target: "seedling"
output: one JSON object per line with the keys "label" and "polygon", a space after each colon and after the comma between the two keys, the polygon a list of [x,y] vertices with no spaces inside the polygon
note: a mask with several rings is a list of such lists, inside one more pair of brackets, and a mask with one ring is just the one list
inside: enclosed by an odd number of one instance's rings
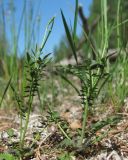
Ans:
{"label": "seedling", "polygon": [[16,100],[18,104],[18,109],[20,117],[20,147],[21,149],[24,147],[25,137],[27,131],[29,120],[30,115],[32,110],[33,97],[39,93],[39,88],[40,84],[39,83],[43,77],[44,75],[44,70],[49,62],[50,62],[49,54],[43,56],[42,57],[43,53],[42,51],[50,34],[53,27],[55,17],[53,17],[49,22],[46,28],[46,30],[44,38],[40,48],[36,47],[35,51],[32,51],[32,53],[27,52],[25,66],[25,71],[24,76],[25,78],[23,82],[23,89],[22,93],[18,93],[13,84],[11,83],[10,85],[13,92]]}
{"label": "seedling", "polygon": [[[80,144],[79,145],[81,146],[85,138],[85,130],[87,122],[88,114],[89,111],[91,111],[91,107],[94,103],[94,101],[98,96],[101,90],[109,77],[109,75],[106,71],[106,64],[107,58],[101,58],[100,60],[94,61],[93,61],[89,59],[84,62],[81,64],[78,63],[75,41],[76,31],[76,25],[77,17],[76,15],[75,13],[74,26],[75,30],[74,29],[73,34],[71,33],[65,18],[63,12],[61,11],[62,18],[66,34],[73,53],[74,57],[76,61],[76,65],[69,65],[66,67],[61,66],[57,71],[62,77],[63,78],[76,90],[82,101],[81,101],[83,108],[83,114],[82,127]],[[73,76],[77,76],[80,81],[80,89],[79,89],[67,78],[67,74],[71,74]],[[76,10],[75,12],[76,14],[77,10],[78,6],[78,1],[76,0]]]}

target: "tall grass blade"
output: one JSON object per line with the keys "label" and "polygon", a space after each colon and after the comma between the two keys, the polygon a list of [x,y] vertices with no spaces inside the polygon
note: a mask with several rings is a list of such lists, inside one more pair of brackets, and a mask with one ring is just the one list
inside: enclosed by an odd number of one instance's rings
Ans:
{"label": "tall grass blade", "polygon": [[76,0],[76,4],[75,11],[74,21],[73,34],[73,39],[75,43],[76,33],[77,26],[78,12],[78,0]]}
{"label": "tall grass blade", "polygon": [[127,19],[123,21],[122,22],[117,24],[118,25],[113,26],[113,29],[115,29],[120,26],[124,24],[128,23],[128,19]]}
{"label": "tall grass blade", "polygon": [[5,96],[7,92],[11,82],[12,78],[13,77],[11,77],[8,82],[5,89],[3,94],[2,97],[0,104],[0,109],[2,104],[2,103]]}
{"label": "tall grass blade", "polygon": [[24,1],[24,3],[21,15],[20,19],[20,23],[19,23],[17,35],[16,40],[17,38],[16,43],[16,51],[17,53],[19,39],[21,31],[21,29],[22,25],[25,12],[26,1]]}
{"label": "tall grass blade", "polygon": [[65,76],[60,73],[60,76],[67,82],[75,89],[78,94],[79,96],[80,94],[80,93],[76,86]]}
{"label": "tall grass blade", "polygon": [[74,43],[72,37],[70,33],[70,31],[65,18],[62,10],[61,9],[61,14],[64,26],[67,37],[72,50],[76,63],[78,64],[78,62],[76,52]]}
{"label": "tall grass blade", "polygon": [[102,2],[101,0],[101,12],[103,13],[102,22],[102,30],[103,44],[102,54],[101,57],[105,57],[104,56],[106,52],[107,47],[108,49],[108,24],[107,9],[107,0],[103,0]]}
{"label": "tall grass blade", "polygon": [[117,27],[118,25],[117,30],[117,47],[119,50],[121,42],[120,41],[121,36],[120,33],[120,29],[119,25],[120,21],[120,10],[121,0],[118,0],[117,9]]}

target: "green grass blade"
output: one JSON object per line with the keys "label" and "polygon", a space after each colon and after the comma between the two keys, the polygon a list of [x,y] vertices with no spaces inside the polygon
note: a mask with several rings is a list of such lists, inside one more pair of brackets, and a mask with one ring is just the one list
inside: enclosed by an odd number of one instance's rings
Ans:
{"label": "green grass blade", "polygon": [[75,14],[74,21],[73,34],[73,39],[75,42],[76,34],[77,25],[78,13],[78,0],[76,0]]}
{"label": "green grass blade", "polygon": [[75,85],[65,76],[59,73],[62,78],[73,87],[78,94],[79,95],[80,94],[79,89],[78,90],[76,86],[75,88]]}
{"label": "green grass blade", "polygon": [[102,83],[98,91],[97,96],[98,97],[100,93],[101,90],[106,83],[110,77],[110,75],[108,75]]}
{"label": "green grass blade", "polygon": [[121,36],[119,24],[120,22],[120,10],[121,4],[121,0],[118,0],[117,9],[117,27],[118,25],[117,30],[117,49],[119,49],[121,45]]}
{"label": "green grass blade", "polygon": [[11,77],[8,82],[5,89],[3,94],[2,97],[0,104],[0,109],[2,104],[2,103],[5,96],[10,85],[12,78],[13,77]]}
{"label": "green grass blade", "polygon": [[123,21],[122,22],[117,24],[118,25],[113,26],[112,30],[113,29],[115,29],[120,26],[124,24],[128,23],[128,19],[127,19]]}
{"label": "green grass blade", "polygon": [[70,31],[65,18],[63,13],[61,9],[61,14],[64,26],[67,37],[71,48],[75,59],[76,61],[76,63],[78,63],[77,58],[75,47],[72,37],[70,33]]}

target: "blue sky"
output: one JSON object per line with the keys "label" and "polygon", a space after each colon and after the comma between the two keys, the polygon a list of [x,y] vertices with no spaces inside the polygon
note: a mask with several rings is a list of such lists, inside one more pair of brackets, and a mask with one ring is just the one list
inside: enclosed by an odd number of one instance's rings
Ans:
{"label": "blue sky", "polygon": [[[49,52],[53,52],[54,46],[58,44],[60,40],[65,33],[61,17],[60,12],[60,8],[62,9],[66,18],[69,23],[69,24],[73,22],[74,12],[75,4],[75,0],[26,0],[28,6],[27,6],[29,9],[29,5],[32,4],[35,10],[34,13],[35,18],[40,19],[40,25],[39,32],[37,27],[36,31],[40,33],[36,35],[36,43],[42,44],[41,43],[45,29],[46,26],[51,17],[56,16],[54,25],[53,30],[48,40],[45,49],[44,47],[44,52],[49,53]],[[16,28],[18,28],[22,11],[23,5],[24,0],[12,0],[14,1],[15,9],[15,16],[16,30],[19,30]],[[22,25],[19,38],[19,45],[18,43],[19,50],[19,54],[22,54],[24,50],[24,23],[22,23]],[[89,8],[92,2],[92,0],[79,0],[79,4],[80,2],[83,6],[84,10],[86,16],[89,16]],[[10,0],[3,0],[4,4],[4,8],[7,16],[9,15],[8,10],[8,4]],[[7,34],[9,38],[11,37],[11,33],[9,24],[12,22],[8,22],[6,28]],[[81,31],[81,27],[79,24],[80,22],[81,24],[80,20],[79,20],[77,31],[78,35],[80,35]]]}

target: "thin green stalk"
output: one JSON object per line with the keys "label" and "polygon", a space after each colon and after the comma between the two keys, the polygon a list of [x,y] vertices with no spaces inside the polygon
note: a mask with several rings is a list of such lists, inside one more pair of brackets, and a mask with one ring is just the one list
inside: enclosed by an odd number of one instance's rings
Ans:
{"label": "thin green stalk", "polygon": [[[28,24],[27,28],[28,26],[27,30],[28,34],[27,41],[27,50],[29,50],[31,46],[30,45],[31,39],[34,37],[31,37],[31,33],[32,27],[31,28],[33,19],[34,14],[33,16],[34,12],[33,3],[35,1],[31,2],[33,1],[29,1],[29,9],[28,7],[29,11],[29,15],[28,13],[29,18],[26,20],[28,20]],[[33,33],[34,35],[34,32]]]}
{"label": "thin green stalk", "polygon": [[2,57],[5,63],[4,62],[3,68],[5,76],[4,75],[5,79],[9,77],[8,66],[7,67],[8,61],[8,57],[6,53],[7,49],[6,42],[6,21],[5,17],[6,19],[5,14],[4,2],[2,0],[1,3],[1,8],[2,22],[2,31],[3,29],[2,34],[3,38],[2,36],[3,42],[5,42],[5,46],[3,50],[2,51],[3,57]]}
{"label": "thin green stalk", "polygon": [[61,14],[63,22],[63,23],[67,37],[69,44],[72,50],[73,54],[74,57],[77,65],[78,65],[78,61],[77,57],[75,44],[73,40],[72,33],[71,35],[70,30],[67,23],[64,15],[62,10],[61,9]]}
{"label": "thin green stalk", "polygon": [[53,79],[53,75],[52,77],[51,84],[51,88],[52,92],[51,90],[52,94],[52,99],[51,104],[52,108],[51,106],[52,110],[55,106],[55,91]]}
{"label": "thin green stalk", "polygon": [[102,27],[104,28],[104,32],[101,34],[104,34],[103,38],[104,36],[103,44],[104,42],[103,46],[102,55],[103,58],[106,52],[107,47],[108,49],[108,28],[107,15],[107,0],[103,0],[102,2],[101,0],[103,12],[103,21],[102,25],[104,25]]}
{"label": "thin green stalk", "polygon": [[28,24],[27,17],[28,16],[27,13],[27,7],[26,0],[24,0],[25,9],[24,14],[24,38],[25,36],[24,40],[25,38],[24,43],[25,47],[24,45],[25,51],[28,50],[27,45],[27,39],[28,35],[27,28]]}
{"label": "thin green stalk", "polygon": [[120,26],[124,24],[128,23],[128,19],[125,20],[121,22],[117,24],[119,25],[112,26],[114,27],[111,29],[115,29]]}
{"label": "thin green stalk", "polygon": [[[13,51],[14,57],[11,58],[17,57],[15,56],[17,56],[16,47],[16,29],[15,16],[14,2],[14,0],[10,0],[11,14],[11,19],[12,17],[11,21],[12,19],[11,27],[12,39],[13,47]],[[13,58],[12,60],[12,63],[15,63],[13,62],[14,60]]]}
{"label": "thin green stalk", "polygon": [[5,96],[11,83],[12,77],[11,77],[8,82],[6,86],[2,96],[1,98],[0,105],[0,109],[2,104],[2,103]]}
{"label": "thin green stalk", "polygon": [[63,129],[58,122],[57,125],[60,130],[63,134],[68,140],[72,141],[70,138]]}
{"label": "thin green stalk", "polygon": [[72,38],[73,36],[74,43],[75,45],[76,35],[77,26],[78,12],[78,0],[76,0],[75,13],[74,20],[73,33]]}
{"label": "thin green stalk", "polygon": [[[101,29],[100,27],[101,35],[101,47],[100,47],[102,52],[102,50],[103,50],[104,42],[104,25],[103,12],[103,3],[102,5],[103,1],[101,0]],[[102,54],[101,52],[101,57],[102,55]]]}
{"label": "thin green stalk", "polygon": [[120,26],[119,28],[120,20],[120,8],[121,0],[118,0],[117,13],[117,27],[118,25],[117,30],[117,47],[119,50],[120,46]]}
{"label": "thin green stalk", "polygon": [[87,121],[88,113],[88,103],[87,100],[84,106],[84,110],[83,117],[82,127],[81,138],[80,144],[81,146],[85,137],[85,130]]}
{"label": "thin green stalk", "polygon": [[20,23],[19,23],[17,35],[16,40],[16,53],[18,49],[18,44],[20,35],[21,29],[22,24],[24,15],[25,13],[26,5],[26,1],[24,1],[24,3],[21,15],[20,19]]}
{"label": "thin green stalk", "polygon": [[20,145],[22,149],[24,145],[24,141],[27,130],[29,121],[30,113],[31,113],[32,103],[33,99],[32,90],[33,80],[31,86],[30,94],[28,102],[28,108],[29,106],[28,111],[26,114],[25,126],[23,128],[22,136],[21,141],[21,145]]}
{"label": "thin green stalk", "polygon": [[107,15],[107,0],[104,0],[104,18],[105,32],[105,47],[104,47],[106,51],[106,48],[108,48],[108,28]]}
{"label": "thin green stalk", "polygon": [[[33,17],[33,21],[31,25],[32,30],[31,28],[31,32],[30,36],[31,34],[30,39],[29,45],[31,46],[35,44],[36,43],[32,44],[32,39],[35,43],[36,40],[35,40],[32,38],[35,31],[36,31],[38,32],[34,34],[36,34],[38,39],[39,39],[39,34],[38,34],[40,30],[39,28],[41,27],[39,25],[36,29],[35,25],[37,20],[37,16],[38,16],[41,5],[41,0],[39,0],[38,5],[35,11],[35,14],[36,12],[34,19]],[[38,42],[38,40],[36,41]]]}
{"label": "thin green stalk", "polygon": [[[31,113],[31,106],[32,106],[32,102],[30,103],[28,112],[26,114],[25,126],[23,127],[22,138],[21,138],[21,145],[20,146],[22,148],[24,147],[25,134],[26,135],[27,129],[28,128],[29,118],[30,117],[30,113]],[[31,100],[32,101],[32,100]]]}
{"label": "thin green stalk", "polygon": [[97,54],[97,53],[93,45],[91,40],[87,34],[84,30],[85,29],[82,29],[84,34],[84,36],[87,40],[90,46],[90,47],[94,53],[96,56]]}
{"label": "thin green stalk", "polygon": [[22,116],[20,114],[20,145],[22,143],[22,139],[23,127],[23,122],[22,124],[23,120],[22,122]]}

